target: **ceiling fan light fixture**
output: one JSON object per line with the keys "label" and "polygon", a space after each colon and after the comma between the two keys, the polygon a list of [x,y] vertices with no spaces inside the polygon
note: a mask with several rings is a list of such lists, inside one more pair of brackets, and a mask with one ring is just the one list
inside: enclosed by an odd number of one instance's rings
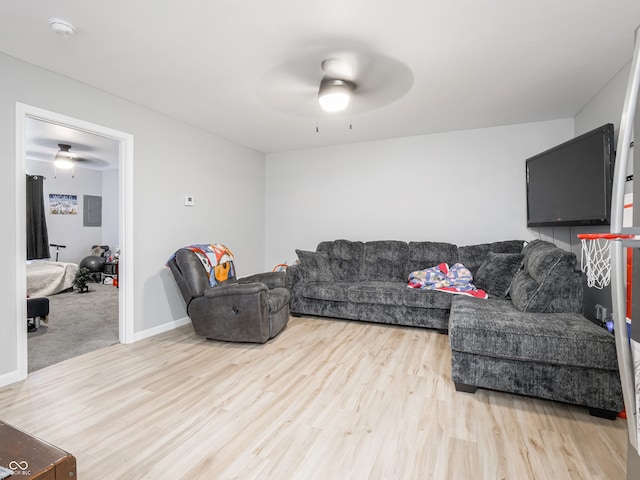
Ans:
{"label": "ceiling fan light fixture", "polygon": [[64,169],[69,169],[73,168],[74,164],[74,163],[71,159],[65,158],[57,158],[54,163],[57,168]]}
{"label": "ceiling fan light fixture", "polygon": [[348,81],[337,79],[323,79],[320,84],[318,95],[318,101],[322,109],[327,112],[338,112],[346,109],[350,102],[352,92],[355,88],[355,84]]}
{"label": "ceiling fan light fixture", "polygon": [[62,144],[58,144],[60,150],[56,154],[54,159],[54,163],[57,168],[64,169],[72,169],[75,163],[74,160],[74,155],[69,151],[71,147],[70,145]]}

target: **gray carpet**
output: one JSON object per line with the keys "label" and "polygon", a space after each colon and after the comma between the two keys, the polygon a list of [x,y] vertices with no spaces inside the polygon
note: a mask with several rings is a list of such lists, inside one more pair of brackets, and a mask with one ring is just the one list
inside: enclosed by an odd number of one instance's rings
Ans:
{"label": "gray carpet", "polygon": [[38,331],[28,333],[28,371],[31,372],[68,359],[114,344],[119,342],[118,288],[108,285],[89,283],[90,292],[80,294],[76,291],[49,296],[50,310],[47,323],[41,322]]}

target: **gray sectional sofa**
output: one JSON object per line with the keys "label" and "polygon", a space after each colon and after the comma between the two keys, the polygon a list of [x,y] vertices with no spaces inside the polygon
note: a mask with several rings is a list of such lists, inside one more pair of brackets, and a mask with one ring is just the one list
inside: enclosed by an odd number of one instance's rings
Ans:
{"label": "gray sectional sofa", "polygon": [[458,247],[450,243],[432,242],[373,241],[364,243],[358,241],[337,240],[320,242],[315,252],[297,251],[300,262],[287,268],[287,286],[291,293],[290,309],[293,314],[321,316],[437,329],[446,332],[448,328],[449,315],[453,295],[437,291],[407,289],[408,276],[411,272],[433,266],[443,262],[453,265],[457,262],[463,263],[474,275],[489,253],[521,253],[523,241],[508,241],[464,247]]}
{"label": "gray sectional sofa", "polygon": [[[458,391],[473,392],[478,388],[499,390],[587,406],[592,414],[612,418],[623,408],[614,338],[609,332],[586,319],[582,314],[583,274],[577,268],[576,256],[547,242],[535,240],[527,244],[514,240],[459,247],[450,243],[385,241],[361,242],[336,240],[319,243],[315,252],[297,251],[300,262],[287,268],[286,284],[291,294],[290,309],[293,315],[309,315],[429,328],[448,333],[452,352],[452,378]],[[464,263],[474,277],[474,284],[488,292],[489,299],[479,299],[432,290],[417,290],[406,287],[410,272],[442,264]]]}

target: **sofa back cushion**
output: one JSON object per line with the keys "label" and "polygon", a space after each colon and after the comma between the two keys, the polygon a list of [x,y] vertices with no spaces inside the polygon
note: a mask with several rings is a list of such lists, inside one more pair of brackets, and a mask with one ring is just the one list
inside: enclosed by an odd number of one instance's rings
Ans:
{"label": "sofa back cushion", "polygon": [[513,279],[522,266],[524,255],[520,253],[496,253],[489,251],[485,260],[479,268],[473,280],[474,285],[478,288],[485,290],[489,295],[501,298],[506,298],[508,294]]}
{"label": "sofa back cushion", "polygon": [[353,242],[348,240],[340,239],[333,241],[325,241],[320,243],[317,248],[317,252],[326,252],[328,256],[334,281],[358,281],[360,277],[360,271],[364,249],[364,243],[359,241]]}
{"label": "sofa back cushion", "polygon": [[379,281],[388,282],[397,281],[406,282],[407,278],[404,272],[407,261],[409,248],[406,242],[398,241],[372,241],[364,244],[364,250],[362,266],[360,272],[360,281]]}
{"label": "sofa back cushion", "polygon": [[523,251],[524,257],[522,270],[515,276],[511,284],[510,295],[515,308],[525,312],[570,313],[582,313],[582,273],[576,270],[577,260],[575,254],[561,249],[551,243],[540,240],[534,240],[524,247]]}
{"label": "sofa back cushion", "polygon": [[410,273],[419,270],[423,270],[427,268],[433,267],[441,263],[447,263],[451,266],[458,262],[458,247],[453,244],[441,242],[435,242],[426,241],[422,242],[409,242],[408,247],[408,258],[406,266],[404,270],[404,280],[408,282],[408,277]]}
{"label": "sofa back cushion", "polygon": [[518,254],[522,253],[524,241],[520,240],[511,240],[507,241],[503,241],[466,246],[462,246],[458,248],[458,261],[467,267],[475,278],[479,268],[486,261],[489,252],[504,254]]}
{"label": "sofa back cushion", "polygon": [[296,249],[296,253],[303,269],[303,274],[305,282],[329,282],[333,281],[333,274],[327,252],[313,252]]}

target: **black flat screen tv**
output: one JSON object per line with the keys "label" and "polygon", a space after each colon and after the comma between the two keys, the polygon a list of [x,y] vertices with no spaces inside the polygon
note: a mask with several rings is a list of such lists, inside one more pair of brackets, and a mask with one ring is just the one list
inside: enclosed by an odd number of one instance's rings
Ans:
{"label": "black flat screen tv", "polygon": [[610,220],[612,182],[614,167],[614,131],[613,124],[607,124],[530,158],[526,160],[527,210],[527,227],[552,226],[608,225]]}

